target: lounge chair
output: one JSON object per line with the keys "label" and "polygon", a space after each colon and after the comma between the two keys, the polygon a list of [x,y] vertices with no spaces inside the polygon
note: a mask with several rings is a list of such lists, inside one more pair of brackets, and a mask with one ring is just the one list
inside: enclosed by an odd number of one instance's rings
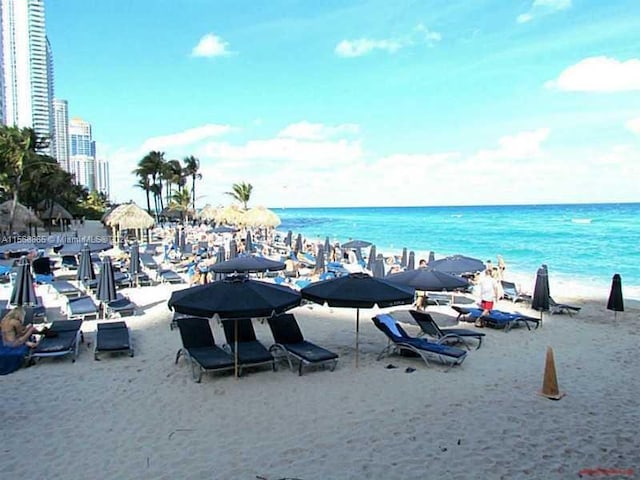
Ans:
{"label": "lounge chair", "polygon": [[134,357],[134,350],[131,343],[129,330],[125,322],[119,321],[120,322],[102,323],[98,323],[96,333],[94,355],[94,360],[100,360],[99,355],[101,353],[107,352],[111,353],[126,352],[130,357]]}
{"label": "lounge chair", "polygon": [[98,307],[91,297],[87,296],[81,296],[74,298],[68,298],[67,303],[67,317],[71,320],[85,320],[91,318],[97,319],[99,315],[99,311]]}
{"label": "lounge chair", "polygon": [[107,317],[112,317],[118,315],[121,317],[135,315],[136,311],[136,304],[132,302],[129,298],[123,296],[119,296],[116,300],[103,304],[103,308],[105,309],[105,313]]}
{"label": "lounge chair", "polygon": [[332,352],[305,340],[301,332],[298,324],[293,314],[282,314],[277,316],[269,318],[268,323],[274,338],[275,344],[268,349],[273,353],[279,353],[283,354],[289,364],[290,369],[293,371],[293,366],[291,358],[297,359],[299,363],[298,370],[299,375],[302,375],[303,366],[331,364],[331,372],[335,369],[338,360],[338,355]]}
{"label": "lounge chair", "polygon": [[32,268],[34,275],[34,280],[39,284],[50,284],[54,280],[54,276],[51,267],[51,262],[49,257],[40,257],[33,260],[32,264]]}
{"label": "lounge chair", "polygon": [[54,321],[48,329],[47,335],[41,340],[37,346],[31,353],[30,358],[35,359],[46,357],[52,357],[72,355],[72,362],[75,362],[79,352],[79,346],[80,342],[84,341],[80,328],[82,324],[82,320],[63,320],[61,321]]}
{"label": "lounge chair", "polygon": [[465,344],[470,339],[478,341],[476,349],[479,349],[485,336],[484,333],[471,330],[454,328],[440,328],[433,318],[429,313],[411,310],[409,312],[411,316],[421,329],[423,333],[419,336],[426,335],[436,339],[437,343],[461,343]]}
{"label": "lounge chair", "polygon": [[149,270],[158,270],[160,265],[156,262],[151,253],[146,252],[140,254],[140,261],[143,267]]}
{"label": "lounge chair", "polygon": [[468,352],[458,348],[429,341],[423,338],[412,337],[407,334],[391,315],[387,314],[381,314],[372,318],[373,321],[377,328],[383,332],[388,338],[388,344],[378,356],[378,361],[384,356],[396,352],[409,352],[418,356],[429,366],[429,359],[435,357],[441,362],[450,366],[460,365],[465,359]]}
{"label": "lounge chair", "polygon": [[[537,329],[540,323],[540,318],[531,317],[518,313],[505,312],[498,310],[491,310],[488,316],[483,317],[487,326],[505,330],[505,332],[509,331],[514,325],[523,324],[531,331],[530,324],[534,324]],[[471,308],[452,305],[451,307],[458,313],[458,320],[477,320],[482,314],[483,310],[479,308]]]}
{"label": "lounge chair", "polygon": [[[47,310],[43,303],[42,297],[38,296],[36,298],[36,303],[32,305],[21,305],[25,312],[25,316],[23,322],[25,325],[31,323],[46,323],[47,317]],[[18,305],[13,305],[8,302],[2,308],[3,311],[7,312],[11,309],[16,307]],[[3,314],[0,319],[4,317]]]}
{"label": "lounge chair", "polygon": [[63,269],[70,270],[77,270],[78,268],[78,260],[76,256],[74,255],[63,255],[61,258],[61,266]]}
{"label": "lounge chair", "polygon": [[[228,346],[232,354],[237,353],[239,370],[238,375],[241,376],[243,368],[253,366],[257,366],[270,364],[273,370],[276,370],[275,358],[264,345],[257,340],[251,319],[238,319],[236,320],[222,320],[223,328]],[[237,352],[236,351],[236,337],[237,339]]]}
{"label": "lounge chair", "polygon": [[229,370],[234,369],[234,357],[215,344],[214,338],[208,320],[195,317],[185,317],[175,319],[181,336],[183,347],[177,351],[175,363],[177,364],[182,354],[190,364],[194,381],[200,383],[203,372],[211,372]]}
{"label": "lounge chair", "polygon": [[82,291],[77,287],[68,281],[64,280],[55,280],[49,284],[51,288],[55,291],[57,297],[64,296],[68,298],[72,298],[77,297],[82,295]]}
{"label": "lounge chair", "polygon": [[517,288],[515,283],[502,280],[501,284],[503,292],[503,298],[510,300],[515,303],[518,302],[524,302],[531,303],[532,299],[531,295],[520,292]]}
{"label": "lounge chair", "polygon": [[551,314],[563,314],[565,313],[569,315],[573,315],[574,313],[578,313],[581,309],[581,307],[571,305],[562,303],[558,303],[551,297],[549,297],[549,305]]}
{"label": "lounge chair", "polygon": [[159,277],[160,281],[164,283],[175,284],[184,283],[184,280],[179,274],[172,270],[164,270],[159,273]]}

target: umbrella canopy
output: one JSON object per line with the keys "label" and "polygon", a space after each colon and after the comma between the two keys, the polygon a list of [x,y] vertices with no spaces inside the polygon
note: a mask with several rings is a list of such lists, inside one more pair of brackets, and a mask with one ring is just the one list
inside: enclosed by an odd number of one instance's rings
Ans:
{"label": "umbrella canopy", "polygon": [[407,265],[407,270],[414,270],[415,268],[415,253],[414,251],[410,251]]}
{"label": "umbrella canopy", "polygon": [[353,273],[348,275],[311,284],[301,290],[302,297],[320,304],[327,304],[333,307],[341,307],[356,308],[356,367],[358,362],[359,338],[359,308],[371,308],[375,306],[384,307],[413,303],[415,291],[409,287],[392,283],[384,279],[375,278],[363,273]]}
{"label": "umbrella canopy", "polygon": [[357,248],[366,248],[372,245],[372,243],[367,241],[359,240],[352,240],[347,242],[342,245],[342,248],[348,249]]}
{"label": "umbrella canopy", "polygon": [[285,264],[281,262],[275,261],[264,257],[248,256],[231,258],[230,260],[215,264],[209,269],[216,273],[248,273],[285,270]]}
{"label": "umbrella canopy", "polygon": [[24,253],[25,255],[31,251],[45,248],[48,245],[29,242],[15,242],[11,243],[0,245],[0,253]]}
{"label": "umbrella canopy", "polygon": [[245,242],[245,252],[249,254],[253,252],[254,248],[252,240],[252,236],[250,231],[247,231]]}
{"label": "umbrella canopy", "polygon": [[407,247],[403,248],[401,258],[400,265],[402,268],[406,268],[407,266],[408,260],[407,251]]}
{"label": "umbrella canopy", "polygon": [[369,255],[367,261],[367,269],[371,271],[373,271],[375,260],[376,262],[376,246],[372,245],[370,249]]}
{"label": "umbrella canopy", "polygon": [[468,287],[468,282],[460,277],[429,268],[418,268],[420,269],[410,270],[389,275],[385,278],[391,282],[412,287],[418,290],[427,291],[449,291]]}
{"label": "umbrella canopy", "polygon": [[85,282],[88,280],[94,280],[96,277],[93,267],[91,256],[91,252],[88,245],[86,243],[80,253],[80,258],[76,278],[78,281]]}
{"label": "umbrella canopy", "polygon": [[250,279],[245,276],[230,276],[218,281],[173,292],[168,302],[169,307],[177,312],[185,314],[206,317],[217,315],[222,319],[231,318],[244,318],[267,317],[284,312],[300,304],[301,298],[298,292],[288,287]]}
{"label": "umbrella canopy", "polygon": [[11,294],[9,303],[12,305],[35,305],[37,302],[33,279],[30,268],[30,264],[26,257],[24,257],[19,260],[17,273]]}
{"label": "umbrella canopy", "polygon": [[134,242],[130,249],[130,258],[129,273],[133,276],[139,275],[141,270],[140,263],[139,246],[137,242]]}
{"label": "umbrella canopy", "polygon": [[293,243],[292,242],[292,238],[293,234],[291,230],[289,230],[286,235],[285,240],[284,242],[286,246],[291,247],[292,247]]}
{"label": "umbrella canopy", "polygon": [[430,262],[429,263],[429,267],[437,270],[456,275],[467,273],[473,273],[481,271],[485,269],[485,265],[481,260],[461,255],[454,255]]}
{"label": "umbrella canopy", "polygon": [[221,225],[216,227],[211,230],[214,233],[235,233],[237,230],[237,228],[225,225]]}
{"label": "umbrella canopy", "polygon": [[541,312],[549,310],[549,293],[548,274],[547,270],[543,265],[537,270],[532,302],[532,309],[537,310]]}
{"label": "umbrella canopy", "polygon": [[244,215],[243,221],[245,225],[257,227],[261,227],[274,228],[281,224],[281,221],[277,214],[270,210],[264,207],[258,206],[247,211]]}
{"label": "umbrella canopy", "polygon": [[302,252],[303,250],[303,243],[302,234],[299,233],[297,237],[296,238],[294,251],[297,253]]}
{"label": "umbrella canopy", "polygon": [[[100,242],[78,242],[79,239],[74,237],[57,237],[53,242],[49,242],[49,246],[53,246],[60,255],[75,255],[80,254],[85,247],[89,249],[90,252],[97,252],[107,250],[113,247],[112,243]],[[55,248],[60,247],[62,248]]]}
{"label": "umbrella canopy", "polygon": [[110,256],[105,256],[102,262],[99,276],[98,277],[98,285],[96,297],[99,301],[106,303],[116,300],[117,297],[115,285],[115,278]]}
{"label": "umbrella canopy", "polygon": [[229,259],[232,259],[237,257],[237,244],[234,238],[229,243],[229,256],[228,254]]}
{"label": "umbrella canopy", "polygon": [[615,274],[612,279],[611,289],[607,305],[607,309],[617,312],[620,311],[620,312],[624,311],[624,306],[622,290],[621,277],[619,274]]}
{"label": "umbrella canopy", "polygon": [[324,273],[325,269],[325,259],[324,248],[321,244],[320,246],[319,244],[316,257],[316,261],[315,270],[318,272]]}

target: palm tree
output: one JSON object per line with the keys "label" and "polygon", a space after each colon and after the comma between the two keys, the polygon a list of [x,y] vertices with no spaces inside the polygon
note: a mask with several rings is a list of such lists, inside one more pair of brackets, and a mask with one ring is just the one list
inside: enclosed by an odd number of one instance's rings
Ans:
{"label": "palm tree", "polygon": [[149,182],[148,191],[154,194],[154,200],[156,215],[163,206],[162,197],[162,173],[164,169],[165,160],[164,157],[164,152],[155,151],[151,151],[141,159],[138,164],[138,168],[134,171],[139,171],[138,175],[140,176],[145,175],[151,178],[151,182]]}
{"label": "palm tree", "polygon": [[183,169],[183,173],[186,177],[190,176],[192,181],[191,189],[192,197],[192,208],[195,213],[195,198],[196,200],[195,185],[196,179],[201,179],[203,174],[199,173],[200,163],[199,159],[191,155],[183,159],[184,165]]}
{"label": "palm tree", "polygon": [[148,175],[141,172],[139,167],[132,172],[139,176],[138,182],[134,186],[144,190],[146,195],[147,208],[147,212],[151,215],[150,199],[150,184]]}
{"label": "palm tree", "polygon": [[191,202],[191,194],[188,188],[186,186],[183,190],[179,190],[174,192],[171,199],[170,208],[177,211],[181,211],[181,220],[184,220],[185,215],[189,210],[189,206]]}
{"label": "palm tree", "polygon": [[242,182],[238,184],[233,184],[231,192],[225,192],[225,194],[230,196],[239,202],[243,204],[243,207],[246,211],[247,205],[250,199],[253,187],[250,183]]}
{"label": "palm tree", "polygon": [[177,185],[179,192],[184,184],[183,170],[179,160],[169,160],[164,163],[161,174],[161,178],[165,181],[166,191],[166,197],[167,203],[169,205],[172,194],[172,185]]}

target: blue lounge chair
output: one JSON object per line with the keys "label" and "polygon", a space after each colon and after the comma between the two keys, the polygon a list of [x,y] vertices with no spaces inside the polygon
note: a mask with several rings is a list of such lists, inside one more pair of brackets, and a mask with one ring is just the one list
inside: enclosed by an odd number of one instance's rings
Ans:
{"label": "blue lounge chair", "polygon": [[435,339],[439,343],[461,343],[465,344],[470,339],[478,342],[476,348],[479,349],[486,334],[472,330],[453,328],[440,328],[433,318],[429,313],[412,310],[408,311],[414,320],[422,330],[422,335],[427,335]]}
{"label": "blue lounge chair", "polygon": [[251,319],[239,319],[235,320],[223,320],[222,324],[228,347],[232,354],[236,353],[235,349],[237,344],[238,376],[242,375],[243,368],[247,367],[265,365],[271,365],[273,371],[276,370],[275,358],[264,345],[257,340]]}
{"label": "blue lounge chair", "polygon": [[134,357],[134,351],[131,343],[129,330],[125,322],[121,322],[99,323],[97,326],[95,342],[94,355],[94,360],[100,360],[99,354],[104,352],[113,353],[126,352],[130,357]]}
{"label": "blue lounge chair", "polygon": [[378,361],[384,356],[396,352],[409,352],[420,357],[428,367],[430,358],[437,358],[440,362],[450,366],[460,365],[465,359],[468,352],[458,348],[429,341],[423,338],[412,337],[407,334],[391,315],[387,314],[381,314],[372,318],[373,321],[377,328],[383,332],[388,338],[388,344],[378,356]]}
{"label": "blue lounge chair", "polygon": [[[493,328],[504,329],[507,333],[514,325],[523,324],[531,331],[530,324],[534,324],[535,328],[539,327],[540,322],[539,318],[532,317],[517,313],[506,312],[498,310],[491,310],[488,316],[483,316],[486,325]],[[472,321],[477,319],[482,316],[483,310],[479,308],[470,308],[453,305],[451,306],[458,314],[458,320],[467,320]]]}
{"label": "blue lounge chair", "polygon": [[31,353],[30,358],[35,359],[46,357],[54,357],[72,355],[72,362],[75,362],[79,352],[79,345],[83,340],[83,335],[80,329],[82,324],[82,320],[63,320],[61,321],[54,321],[48,329],[48,334],[39,342],[37,346]]}
{"label": "blue lounge chair", "polygon": [[303,366],[331,364],[331,372],[335,369],[338,359],[338,355],[330,351],[305,340],[293,314],[282,314],[280,315],[268,318],[268,323],[274,338],[275,343],[270,347],[269,351],[283,354],[289,364],[291,370],[293,371],[293,366],[291,358],[298,360],[299,364],[298,371],[299,375],[302,375]]}
{"label": "blue lounge chair", "polygon": [[91,318],[97,319],[99,315],[99,308],[90,296],[81,296],[74,298],[68,298],[67,303],[67,318],[71,320],[85,320]]}

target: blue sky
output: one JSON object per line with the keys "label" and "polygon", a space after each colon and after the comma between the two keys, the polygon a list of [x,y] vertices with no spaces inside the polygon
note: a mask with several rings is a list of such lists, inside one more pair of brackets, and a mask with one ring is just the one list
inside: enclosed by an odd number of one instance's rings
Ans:
{"label": "blue sky", "polygon": [[99,156],[111,161],[113,199],[144,201],[130,172],[149,149],[164,151],[168,159],[194,155],[200,159],[203,178],[197,185],[198,205],[229,203],[225,193],[234,182],[247,181],[254,185],[253,203],[273,207],[315,206],[440,205],[640,201],[640,10],[638,0],[363,0],[359,1],[229,0],[47,0],[47,29],[55,60],[56,97],[69,100],[70,117],[79,116],[92,123]]}

